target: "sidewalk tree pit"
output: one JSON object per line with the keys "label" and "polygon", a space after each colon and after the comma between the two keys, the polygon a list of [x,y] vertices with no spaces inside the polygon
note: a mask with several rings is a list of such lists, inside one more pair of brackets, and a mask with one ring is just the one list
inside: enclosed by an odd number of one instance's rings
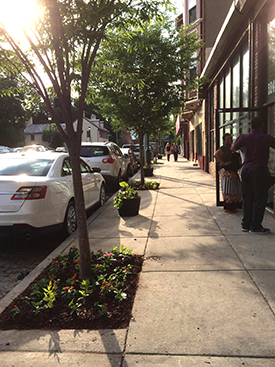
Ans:
{"label": "sidewalk tree pit", "polygon": [[60,255],[37,277],[35,281],[0,314],[0,330],[15,329],[21,330],[32,329],[48,329],[52,330],[63,329],[112,329],[125,328],[129,325],[133,304],[143,260],[142,256],[132,254],[132,252],[122,245],[114,248],[111,252],[104,252],[100,250],[91,253],[91,260],[92,278],[85,280],[79,280],[79,253],[76,247],[71,247],[67,255]]}

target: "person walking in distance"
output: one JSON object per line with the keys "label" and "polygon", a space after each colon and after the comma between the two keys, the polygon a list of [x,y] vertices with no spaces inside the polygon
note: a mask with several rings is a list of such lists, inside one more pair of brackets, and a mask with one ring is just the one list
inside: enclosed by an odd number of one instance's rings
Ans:
{"label": "person walking in distance", "polygon": [[165,153],[168,161],[170,161],[170,156],[172,152],[172,150],[171,146],[169,142],[168,141],[165,147]]}
{"label": "person walking in distance", "polygon": [[271,230],[262,226],[265,208],[267,203],[268,192],[270,180],[270,174],[267,166],[269,157],[269,148],[271,147],[275,149],[275,138],[268,134],[263,133],[263,122],[260,117],[254,117],[251,122],[252,132],[244,135],[240,135],[233,144],[231,149],[234,152],[241,149],[245,155],[244,162],[241,173],[242,183],[243,209],[242,231],[257,234],[268,234]]}
{"label": "person walking in distance", "polygon": [[174,156],[174,161],[176,162],[178,160],[179,148],[178,144],[176,143],[174,143],[172,147],[172,152]]}

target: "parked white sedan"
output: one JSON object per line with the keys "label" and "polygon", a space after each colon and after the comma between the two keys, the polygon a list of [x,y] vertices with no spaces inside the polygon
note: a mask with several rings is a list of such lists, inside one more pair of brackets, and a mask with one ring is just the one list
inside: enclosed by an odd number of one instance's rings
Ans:
{"label": "parked white sedan", "polygon": [[[49,230],[61,227],[67,235],[71,234],[77,228],[72,173],[69,154],[65,153],[39,152],[32,152],[28,154],[16,153],[8,153],[2,156],[0,160],[0,232],[30,237],[39,230],[49,232]],[[105,200],[105,181],[98,169],[91,169],[85,162],[81,160],[82,179],[86,210],[96,204],[104,205]]]}

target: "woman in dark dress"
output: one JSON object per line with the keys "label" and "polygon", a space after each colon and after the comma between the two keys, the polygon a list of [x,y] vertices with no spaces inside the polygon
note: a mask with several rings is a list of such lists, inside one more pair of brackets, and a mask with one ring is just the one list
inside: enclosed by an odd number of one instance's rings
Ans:
{"label": "woman in dark dress", "polygon": [[224,203],[224,211],[227,213],[237,213],[237,208],[241,208],[242,198],[242,192],[241,183],[237,171],[241,168],[240,155],[236,152],[232,154],[231,148],[232,142],[232,138],[231,134],[227,133],[223,135],[223,145],[215,152],[214,156],[220,165],[219,173],[221,180],[221,184]]}

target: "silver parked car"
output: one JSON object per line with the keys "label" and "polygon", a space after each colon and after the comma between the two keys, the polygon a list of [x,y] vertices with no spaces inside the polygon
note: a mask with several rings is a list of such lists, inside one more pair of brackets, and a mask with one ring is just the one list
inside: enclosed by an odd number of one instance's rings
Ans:
{"label": "silver parked car", "polygon": [[[65,153],[37,152],[29,152],[25,153],[9,153],[0,158],[0,234],[10,234],[21,235],[29,238],[33,235],[44,231],[45,233],[58,228],[62,229],[66,235],[70,235],[76,228],[77,224],[76,218],[75,201],[71,164],[69,154]],[[99,172],[99,168],[92,169],[81,159],[80,164],[85,203],[85,208],[88,209],[94,205],[103,205],[105,201],[105,180]]]}
{"label": "silver parked car", "polygon": [[127,180],[129,176],[129,170],[131,169],[129,160],[121,151],[120,147],[116,144],[112,142],[90,142],[82,143],[81,148],[81,157],[91,168],[95,167],[99,167],[101,169],[101,173],[105,179],[107,184],[112,185],[118,186],[119,182],[123,180]]}

